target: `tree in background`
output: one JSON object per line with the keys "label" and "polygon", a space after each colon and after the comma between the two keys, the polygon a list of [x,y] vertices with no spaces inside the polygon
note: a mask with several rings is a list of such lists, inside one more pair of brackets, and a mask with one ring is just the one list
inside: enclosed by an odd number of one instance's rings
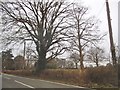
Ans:
{"label": "tree in background", "polygon": [[119,63],[120,52],[119,48],[120,50],[120,47],[116,45],[115,46],[116,59],[117,60],[116,63]]}
{"label": "tree in background", "polygon": [[76,70],[78,67],[79,59],[79,55],[76,53],[71,53],[70,57],[69,57],[72,61],[73,59],[74,64],[75,62]]}
{"label": "tree in background", "polygon": [[[56,1],[58,0],[42,0],[32,1],[24,0],[26,1],[20,0],[14,0],[16,1],[8,2],[10,1],[4,2],[0,1],[0,8],[2,12],[2,21],[3,27],[2,32],[3,32],[7,35],[3,36],[3,41],[8,43],[9,44],[17,41],[17,42],[22,40],[22,41],[26,38],[31,38],[36,46],[36,50],[38,55],[38,60],[36,65],[36,72],[38,72],[44,70],[46,66],[48,60],[50,60],[58,55],[60,55],[65,52],[66,46],[67,45],[64,45],[67,37],[65,36],[66,32],[65,29],[69,27],[65,25],[67,25],[66,22],[66,18],[68,15],[68,10],[67,8],[71,5],[64,4],[66,3],[62,0]],[[48,54],[48,58],[47,56]]]}
{"label": "tree in background", "polygon": [[14,55],[13,57],[12,50],[10,48],[9,50],[3,51],[2,52],[2,69],[5,70],[3,69],[9,70],[13,70],[14,68],[14,64],[15,66],[13,59]]}
{"label": "tree in background", "polygon": [[71,48],[70,49],[75,52],[79,54],[80,68],[83,69],[84,69],[84,63],[83,65],[84,57],[84,51],[89,45],[90,44],[96,45],[97,42],[102,39],[103,36],[100,36],[98,32],[99,32],[98,27],[98,20],[95,19],[95,17],[90,17],[87,15],[88,9],[88,8],[75,4],[73,4],[69,13],[70,15],[68,20],[69,22],[67,23],[71,26],[70,28],[70,32],[67,34],[71,37],[69,41],[71,45]]}
{"label": "tree in background", "polygon": [[47,63],[46,67],[49,69],[57,69],[59,65],[58,66],[58,62],[56,58],[52,60]]}
{"label": "tree in background", "polygon": [[92,47],[88,50],[88,54],[87,52],[88,56],[87,54],[89,60],[95,62],[96,66],[98,67],[99,66],[99,62],[104,61],[106,60],[105,53],[103,49],[96,47]]}
{"label": "tree in background", "polygon": [[15,64],[15,68],[16,70],[25,69],[25,64],[26,64],[23,56],[19,55],[15,57],[14,60]]}
{"label": "tree in background", "polygon": [[75,65],[74,66],[74,61],[72,60],[66,60],[66,63],[65,68],[69,69],[73,69]]}
{"label": "tree in background", "polygon": [[26,45],[26,46],[25,52],[26,64],[25,68],[28,69],[33,68],[34,64],[38,59],[38,57],[37,53],[35,49],[32,45],[34,45],[32,43],[28,43],[28,45]]}

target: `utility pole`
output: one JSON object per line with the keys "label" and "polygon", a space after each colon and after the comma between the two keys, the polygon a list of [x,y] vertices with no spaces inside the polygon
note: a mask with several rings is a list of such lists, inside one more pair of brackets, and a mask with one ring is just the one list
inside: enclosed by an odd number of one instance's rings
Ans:
{"label": "utility pole", "polygon": [[107,12],[108,24],[109,32],[110,44],[110,48],[112,57],[113,65],[115,66],[117,63],[116,55],[114,43],[113,39],[112,30],[111,22],[110,13],[109,5],[108,0],[106,0],[106,6]]}
{"label": "utility pole", "polygon": [[24,39],[24,53],[23,57],[24,55],[24,61],[25,59],[26,54],[25,56],[26,50],[26,41]]}
{"label": "utility pole", "polygon": [[[26,52],[26,41],[32,40],[31,41],[33,40],[31,39],[24,39],[24,50],[23,57],[24,55],[24,60],[25,62]],[[25,68],[25,64],[23,68],[24,70]]]}
{"label": "utility pole", "polygon": [[24,39],[24,54],[23,52],[24,59],[25,61],[26,53],[26,41],[32,40],[31,41],[33,40],[31,39]]}

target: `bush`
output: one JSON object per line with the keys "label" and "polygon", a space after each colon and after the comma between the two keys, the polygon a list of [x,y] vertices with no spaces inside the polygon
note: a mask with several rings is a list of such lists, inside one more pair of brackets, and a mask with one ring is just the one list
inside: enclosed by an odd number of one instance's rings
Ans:
{"label": "bush", "polygon": [[116,68],[115,68],[111,66],[106,66],[108,67],[102,66],[94,68],[89,68],[85,70],[85,79],[86,81],[100,84],[109,84],[107,83],[117,86],[118,83],[117,78],[118,76]]}
{"label": "bush", "polygon": [[[101,66],[99,67],[93,67],[87,68],[83,71],[82,71],[78,69],[47,69],[43,71],[43,72],[38,75],[37,76],[37,78],[52,80],[62,81],[63,82],[77,85],[91,87],[101,87],[99,86],[103,87],[108,86],[110,87],[119,85],[118,84],[117,78],[118,80],[117,68],[115,68],[112,66]],[[10,71],[12,70],[7,71],[9,70],[5,71],[6,73],[18,75],[25,76],[31,76],[33,75],[32,71],[24,70],[17,70],[13,71],[15,70]],[[32,76],[35,77],[36,77],[36,76]]]}
{"label": "bush", "polygon": [[31,76],[32,75],[32,71],[28,70],[4,70],[4,73],[17,75],[22,76]]}
{"label": "bush", "polygon": [[45,70],[42,74],[41,72],[40,77],[48,78],[53,79],[63,80],[72,81],[70,80],[75,81],[77,80],[77,82],[80,75],[79,74],[79,70],[75,70],[67,69],[69,70],[65,69],[49,69]]}

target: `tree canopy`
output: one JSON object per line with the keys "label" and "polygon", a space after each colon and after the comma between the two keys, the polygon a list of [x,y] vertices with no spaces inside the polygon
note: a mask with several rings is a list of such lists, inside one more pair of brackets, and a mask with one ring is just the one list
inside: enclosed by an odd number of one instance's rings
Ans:
{"label": "tree canopy", "polygon": [[[81,69],[84,68],[83,61],[83,49],[90,43],[94,44],[94,42],[99,40],[100,39],[99,35],[96,35],[97,28],[96,21],[93,17],[88,17],[86,14],[88,10],[88,8],[81,6],[78,5],[74,3],[67,3],[66,1],[60,0],[39,0],[35,1],[29,0],[31,1],[25,0],[26,1],[20,0],[14,0],[16,1],[12,1],[0,2],[0,8],[2,12],[2,20],[3,20],[2,24],[3,26],[2,30],[4,37],[3,35],[3,40],[7,45],[11,43],[18,42],[25,42],[26,39],[31,39],[34,43],[36,50],[38,58],[38,60],[35,66],[36,66],[36,72],[38,72],[45,69],[48,61],[53,59],[62,54],[67,50],[71,49],[72,50],[77,50],[75,51],[79,53],[80,58],[79,59],[81,67]],[[68,43],[69,41],[71,45],[71,48]]]}
{"label": "tree canopy", "polygon": [[[7,44],[8,44],[14,41],[24,40],[26,38],[31,38],[34,42],[36,46],[36,50],[38,54],[38,62],[37,69],[41,69],[45,68],[45,63],[47,63],[47,60],[50,60],[60,54],[63,53],[66,48],[63,44],[65,40],[66,36],[65,35],[65,29],[69,27],[65,25],[65,18],[66,18],[68,14],[66,13],[68,10],[67,8],[71,5],[66,5],[64,1],[60,0],[60,1],[51,0],[47,0],[43,1],[44,0],[34,1],[30,1],[26,0],[25,2],[21,0],[14,0],[16,1],[8,2],[0,2],[0,6],[3,14],[2,17],[3,23],[2,21],[3,27],[2,31],[6,33],[10,32],[9,33],[9,35],[6,35],[5,39],[7,40]],[[49,57],[46,57],[46,56],[49,51]]]}

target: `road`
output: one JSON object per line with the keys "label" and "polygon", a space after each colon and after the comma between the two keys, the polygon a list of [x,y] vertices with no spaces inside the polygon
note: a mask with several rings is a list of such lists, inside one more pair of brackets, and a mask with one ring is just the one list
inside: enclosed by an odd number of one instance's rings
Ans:
{"label": "road", "polygon": [[59,83],[49,81],[37,79],[33,79],[17,76],[13,75],[3,74],[2,77],[2,88],[81,88],[78,90],[91,90],[83,87],[82,87],[71,85]]}
{"label": "road", "polygon": [[2,89],[2,75],[0,73],[0,90]]}

